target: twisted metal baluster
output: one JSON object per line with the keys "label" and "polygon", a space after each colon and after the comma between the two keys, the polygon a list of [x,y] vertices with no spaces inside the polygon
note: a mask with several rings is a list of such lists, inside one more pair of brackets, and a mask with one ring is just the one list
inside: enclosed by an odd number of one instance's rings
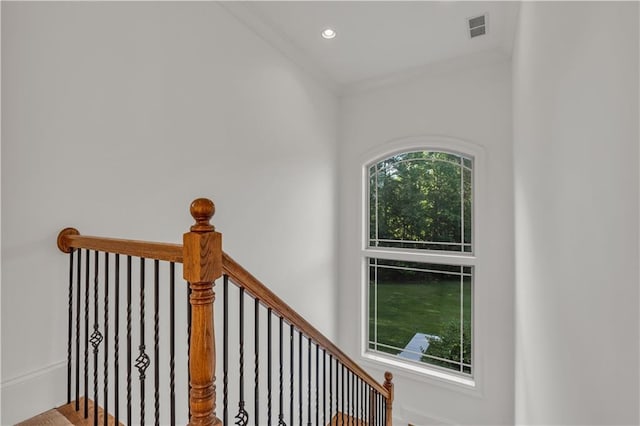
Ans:
{"label": "twisted metal baluster", "polygon": [[258,298],[255,298],[254,303],[254,411],[254,422],[255,426],[259,426],[259,354],[259,310],[260,302]]}
{"label": "twisted metal baluster", "polygon": [[326,349],[323,349],[323,403],[323,411],[322,409],[323,415],[323,425],[327,425],[326,418],[326,394],[327,396],[326,387]]}
{"label": "twisted metal baluster", "polygon": [[[332,415],[333,392],[333,361],[331,353],[329,356],[329,421],[331,421]],[[322,423],[326,424],[326,420]]]}
{"label": "twisted metal baluster", "polygon": [[271,341],[272,337],[272,309],[268,307],[267,316],[267,382],[267,424],[271,425],[272,415],[272,401],[271,403],[272,395],[272,345]]}
{"label": "twisted metal baluster", "polygon": [[283,317],[280,317],[279,322],[279,385],[279,417],[278,426],[286,426],[286,423],[284,421],[284,416],[283,409],[284,411],[283,398],[283,393],[284,389],[283,384]]}
{"label": "twisted metal baluster", "polygon": [[312,369],[311,366],[312,356],[311,343],[311,339],[312,338],[308,337],[308,372],[307,400],[308,418],[307,426],[312,426],[311,419],[311,381],[312,383],[311,374]]}
{"label": "twisted metal baluster", "polygon": [[228,426],[228,352],[228,309],[228,287],[229,277],[224,274],[223,283],[223,424]]}
{"label": "twisted metal baluster", "polygon": [[70,263],[69,264],[69,277],[68,300],[68,333],[67,356],[67,404],[71,403],[71,392],[72,370],[72,341],[73,319],[73,270],[74,250],[72,249],[69,254]]}
{"label": "twisted metal baluster", "polygon": [[315,403],[316,411],[315,409],[316,415],[315,420],[316,424],[319,424],[319,347],[316,343],[315,347],[316,349],[316,369],[315,374],[316,372],[315,383],[316,387],[315,388],[316,394]]}
{"label": "twisted metal baluster", "polygon": [[294,371],[295,367],[294,362],[294,328],[293,324],[290,324],[290,425],[293,426],[294,422]]}
{"label": "twisted metal baluster", "polygon": [[[108,330],[109,316],[108,318],[109,308],[109,254],[105,252],[104,254],[105,264],[105,274],[104,281],[105,279],[104,302],[104,374],[103,379],[104,395],[104,412],[108,414]],[[104,426],[108,426],[109,415],[104,415]]]}
{"label": "twisted metal baluster", "polygon": [[150,360],[148,356],[145,352],[145,289],[145,259],[141,257],[140,268],[140,336],[139,355],[136,359],[135,365],[139,372],[140,388],[140,424],[145,425],[145,388],[146,370],[150,364]]}
{"label": "twisted metal baluster", "polygon": [[154,260],[154,418],[156,426],[160,425],[160,400],[159,392],[160,382],[159,369],[160,365],[159,334],[159,260]]}
{"label": "twisted metal baluster", "polygon": [[248,421],[248,414],[245,409],[244,392],[244,288],[240,288],[239,301],[239,394],[238,413],[235,417],[237,426],[246,426]]}
{"label": "twisted metal baluster", "polygon": [[87,248],[85,251],[86,256],[85,279],[85,299],[84,303],[85,307],[84,324],[84,367],[84,388],[85,392],[84,401],[84,418],[87,419],[88,417],[89,385],[88,378],[89,373],[88,370],[89,361],[88,357],[89,345],[89,307],[90,275],[90,252]]}
{"label": "twisted metal baluster", "polygon": [[303,400],[302,396],[303,388],[303,362],[302,364],[303,356],[303,338],[302,333],[300,330],[298,333],[299,348],[298,352],[299,364],[299,378],[298,395],[299,417],[299,426],[302,426],[303,418]]}
{"label": "twisted metal baluster", "polygon": [[79,411],[80,376],[80,335],[81,331],[80,324],[81,298],[81,272],[82,250],[78,248],[77,271],[77,287],[76,310],[76,353],[75,357],[76,361],[76,367],[75,374],[76,378],[75,389],[75,410]]}
{"label": "twisted metal baluster", "polygon": [[176,422],[175,405],[175,262],[170,262],[170,301],[169,305],[170,313],[170,358],[169,362],[170,374],[170,422],[171,426],[175,426]]}
{"label": "twisted metal baluster", "polygon": [[120,268],[120,255],[115,253],[115,311],[114,326],[115,330],[114,339],[114,377],[115,399],[114,422],[117,426],[119,423],[119,314],[120,310],[119,306]]}
{"label": "twisted metal baluster", "polygon": [[94,362],[93,364],[94,368],[93,374],[94,394],[94,425],[98,425],[98,411],[97,407],[99,406],[98,395],[98,356],[99,346],[103,339],[103,337],[99,330],[99,315],[98,311],[99,307],[99,252],[95,250],[94,277],[94,321],[93,332],[90,339],[93,348]]}
{"label": "twisted metal baluster", "polygon": [[127,375],[126,379],[127,383],[127,424],[132,425],[132,370],[132,312],[132,257],[128,255],[127,260],[127,334],[126,338],[127,342]]}

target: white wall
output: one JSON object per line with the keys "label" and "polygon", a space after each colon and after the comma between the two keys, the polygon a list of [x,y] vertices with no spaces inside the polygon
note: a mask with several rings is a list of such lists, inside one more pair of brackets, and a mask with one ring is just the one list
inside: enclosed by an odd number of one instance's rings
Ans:
{"label": "white wall", "polygon": [[1,424],[10,424],[62,402],[65,397],[64,362],[66,355],[66,258],[56,249],[55,238],[62,227],[73,226],[88,234],[177,242],[192,222],[187,209],[191,200],[199,196],[213,197],[218,207],[214,223],[223,234],[227,251],[332,338],[336,320],[326,313],[335,298],[336,132],[336,97],[313,81],[214,3],[2,3],[2,413]]}
{"label": "white wall", "polygon": [[638,168],[638,4],[607,2],[525,2],[522,6],[514,63],[514,144],[516,251],[516,420],[520,424],[638,424],[639,379]]}
{"label": "white wall", "polygon": [[[482,279],[476,282],[476,290],[484,303],[478,307],[476,326],[484,337],[483,359],[478,363],[481,392],[471,394],[454,385],[445,385],[434,379],[425,380],[390,369],[395,374],[396,394],[394,416],[403,423],[424,424],[437,422],[452,424],[512,424],[513,420],[513,219],[511,124],[511,68],[509,59],[497,54],[488,52],[478,56],[437,65],[419,78],[372,91],[351,95],[343,99],[341,114],[339,239],[340,344],[352,355],[361,361],[359,341],[361,287],[360,258],[361,201],[360,196],[361,168],[369,152],[383,147],[390,141],[411,136],[438,135],[461,139],[482,147],[485,152],[486,169],[482,171],[485,209],[477,224],[486,239],[478,241],[478,252],[482,254]],[[365,363],[382,381],[384,368]]]}

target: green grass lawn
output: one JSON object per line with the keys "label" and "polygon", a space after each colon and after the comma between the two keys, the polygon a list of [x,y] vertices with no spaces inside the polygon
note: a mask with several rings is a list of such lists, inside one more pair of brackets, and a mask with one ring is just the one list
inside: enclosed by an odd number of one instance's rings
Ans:
{"label": "green grass lawn", "polygon": [[[427,283],[402,283],[378,282],[377,289],[377,342],[403,349],[417,332],[438,336],[447,322],[453,321],[460,322],[460,281],[443,281]],[[464,317],[467,322],[471,320],[471,283],[467,280],[464,285]],[[371,283],[369,289],[370,293],[369,302],[369,317],[370,341],[374,336],[374,287]],[[395,354],[401,351],[379,347],[378,350]]]}

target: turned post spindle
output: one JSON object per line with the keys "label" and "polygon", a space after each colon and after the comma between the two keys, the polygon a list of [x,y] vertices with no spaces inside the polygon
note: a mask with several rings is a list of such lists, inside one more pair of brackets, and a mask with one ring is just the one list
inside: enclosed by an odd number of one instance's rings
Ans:
{"label": "turned post spindle", "polygon": [[384,423],[388,426],[392,426],[393,423],[392,418],[392,408],[394,397],[394,385],[392,382],[393,376],[391,372],[385,372],[384,376],[386,381],[383,383],[383,387],[388,390],[388,396],[386,399],[386,413],[385,411],[386,423]]}
{"label": "turned post spindle", "polygon": [[183,274],[191,289],[190,303],[191,307],[191,326],[189,370],[191,379],[189,394],[190,418],[189,425],[223,425],[215,415],[215,348],[213,314],[213,303],[215,296],[213,289],[214,281],[222,275],[222,255],[221,236],[209,222],[216,210],[213,202],[207,199],[201,198],[192,202],[190,212],[196,223],[190,228],[191,232],[185,233],[183,239],[184,260]]}

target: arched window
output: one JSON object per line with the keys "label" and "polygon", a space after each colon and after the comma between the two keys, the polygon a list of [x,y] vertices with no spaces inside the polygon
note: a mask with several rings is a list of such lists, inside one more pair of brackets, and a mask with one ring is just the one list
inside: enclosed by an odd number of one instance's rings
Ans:
{"label": "arched window", "polygon": [[387,360],[466,377],[473,377],[474,276],[477,259],[474,247],[474,156],[459,152],[430,149],[412,149],[385,156],[366,165],[367,208],[364,214],[368,232],[363,251],[366,279],[367,323],[365,352],[375,356],[379,360]]}

